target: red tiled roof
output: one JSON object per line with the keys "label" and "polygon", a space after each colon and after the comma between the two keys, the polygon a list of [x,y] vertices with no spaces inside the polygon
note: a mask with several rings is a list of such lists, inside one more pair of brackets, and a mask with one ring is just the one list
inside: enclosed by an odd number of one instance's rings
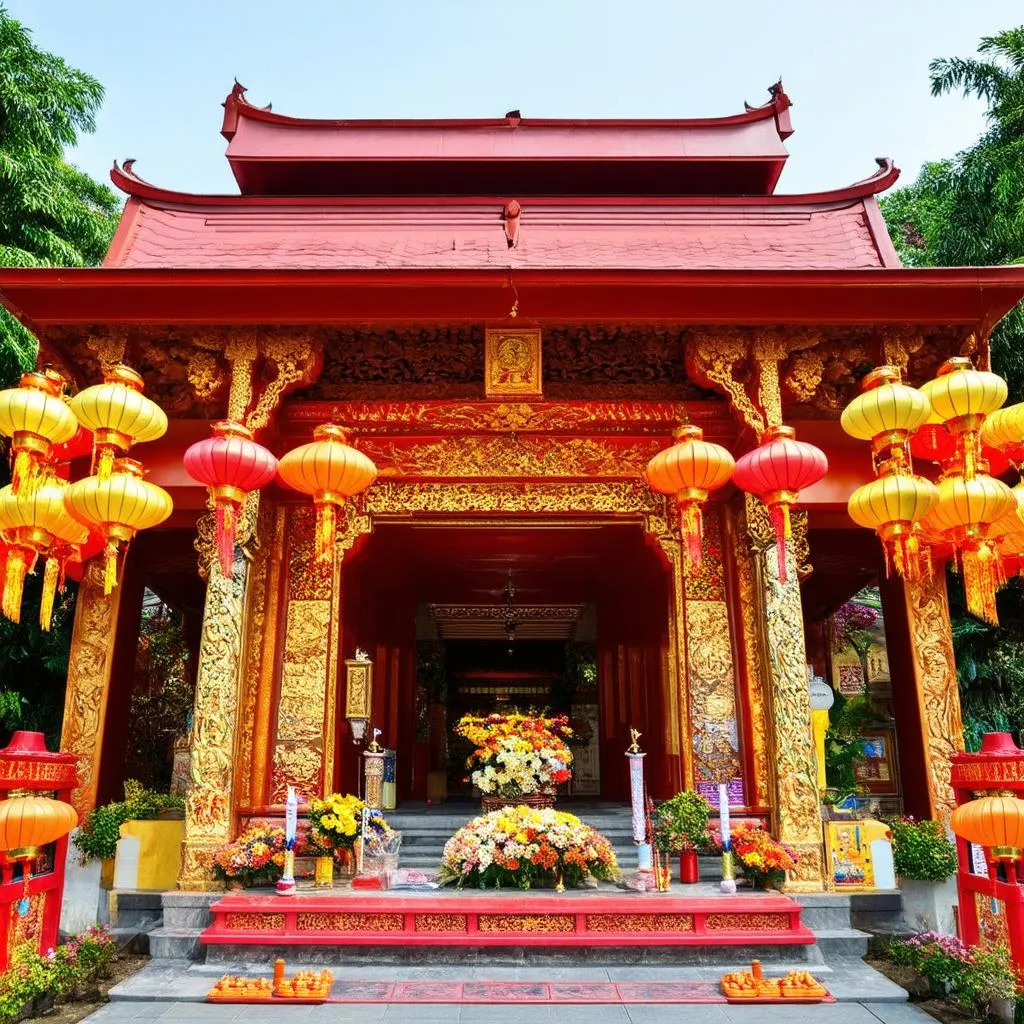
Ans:
{"label": "red tiled roof", "polygon": [[872,195],[830,203],[669,204],[565,203],[524,204],[516,248],[508,248],[500,204],[420,201],[381,203],[354,201],[343,204],[275,205],[251,199],[244,204],[187,205],[132,197],[105,266],[126,268],[241,269],[423,269],[484,270],[489,269],[754,270],[761,269],[856,270],[898,265]]}

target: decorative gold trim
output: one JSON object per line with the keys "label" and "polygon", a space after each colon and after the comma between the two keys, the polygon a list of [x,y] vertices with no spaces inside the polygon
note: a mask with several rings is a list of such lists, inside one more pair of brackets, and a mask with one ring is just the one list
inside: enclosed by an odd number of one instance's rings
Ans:
{"label": "decorative gold trim", "polygon": [[525,329],[489,328],[485,331],[485,393],[488,398],[521,398],[540,397],[543,389],[542,370],[542,347],[541,332],[539,328]]}

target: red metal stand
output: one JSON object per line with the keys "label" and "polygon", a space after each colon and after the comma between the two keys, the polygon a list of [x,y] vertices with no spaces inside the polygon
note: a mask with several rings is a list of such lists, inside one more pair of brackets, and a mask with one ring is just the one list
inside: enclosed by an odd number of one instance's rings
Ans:
{"label": "red metal stand", "polygon": [[[0,971],[8,966],[12,951],[20,944],[30,942],[42,953],[57,944],[68,840],[66,836],[44,849],[40,857],[30,865],[12,862],[0,853]],[[17,791],[50,792],[63,801],[70,801],[71,790],[77,785],[77,759],[74,755],[48,752],[42,733],[17,731],[7,747],[0,750],[0,794],[4,800]],[[32,872],[28,887],[28,906],[26,914],[19,913],[19,904],[25,894],[23,871],[31,866]]]}
{"label": "red metal stand", "polygon": [[[1009,947],[1014,966],[1024,972],[1024,887],[1024,869],[1019,861],[995,860],[989,851],[956,836],[958,863],[957,879],[960,930],[963,941],[970,945],[1001,945]],[[951,781],[958,806],[978,796],[993,795],[996,791],[1009,793],[1020,798],[1024,797],[1024,750],[1016,746],[1009,733],[993,733],[984,735],[981,751],[975,754],[957,753],[951,759]]]}

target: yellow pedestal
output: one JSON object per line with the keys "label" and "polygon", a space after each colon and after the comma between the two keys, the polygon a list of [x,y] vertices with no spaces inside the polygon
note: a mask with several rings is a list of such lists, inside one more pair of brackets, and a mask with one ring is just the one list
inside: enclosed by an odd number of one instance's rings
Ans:
{"label": "yellow pedestal", "polygon": [[829,727],[829,710],[815,709],[811,711],[813,736],[814,736],[818,775],[818,790],[823,793],[827,789],[825,744],[826,734]]}
{"label": "yellow pedestal", "polygon": [[184,834],[184,822],[180,820],[143,820],[123,823],[120,830],[121,837],[132,837],[139,842],[138,860],[134,886],[125,885],[124,888],[161,891],[175,888],[180,867],[181,845]]}

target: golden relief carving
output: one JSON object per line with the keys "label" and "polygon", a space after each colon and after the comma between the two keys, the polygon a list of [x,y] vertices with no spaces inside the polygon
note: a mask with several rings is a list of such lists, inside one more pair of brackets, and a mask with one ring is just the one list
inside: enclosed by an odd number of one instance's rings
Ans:
{"label": "golden relief carving", "polygon": [[106,373],[109,369],[118,364],[124,363],[127,345],[127,332],[123,329],[112,328],[99,333],[89,333],[86,338],[86,346],[97,362],[102,373]]}
{"label": "golden relief carving", "polygon": [[752,353],[758,369],[758,401],[767,427],[780,426],[783,422],[783,408],[779,372],[779,365],[786,358],[787,350],[785,339],[777,333],[767,333],[755,337],[752,346]]}
{"label": "golden relief carving", "polygon": [[224,926],[228,929],[260,932],[281,931],[284,926],[284,915],[280,913],[242,912],[229,912],[224,915]]}
{"label": "golden relief carving", "polygon": [[575,931],[576,923],[575,915],[570,914],[479,914],[478,919],[478,930],[483,933],[505,932],[520,933],[569,933]]}
{"label": "golden relief carving", "polygon": [[585,929],[589,932],[692,932],[694,928],[694,918],[692,914],[653,914],[632,913],[628,914],[587,914],[585,918]]}
{"label": "golden relief carving", "polygon": [[190,757],[190,784],[186,798],[182,872],[179,877],[179,889],[216,887],[209,874],[209,866],[215,847],[232,839],[232,786],[246,585],[248,566],[245,559],[235,559],[232,577],[227,579],[219,572],[209,573],[199,653]]}
{"label": "golden relief carving", "polygon": [[11,907],[6,947],[8,956],[23,944],[31,944],[36,947],[40,941],[47,901],[50,897],[46,891],[28,895],[28,911],[23,915],[19,914],[14,906]]}
{"label": "golden relief carving", "polygon": [[415,930],[419,932],[431,932],[435,933],[450,932],[464,932],[467,927],[467,915],[460,914],[427,913],[429,914],[415,914],[414,919]]}
{"label": "golden relief carving", "polygon": [[768,783],[772,770],[769,758],[769,734],[765,701],[765,692],[755,611],[757,599],[755,591],[753,556],[742,532],[742,514],[737,507],[730,505],[727,516],[727,539],[729,556],[735,565],[739,613],[736,620],[741,624],[745,675],[743,693],[748,712],[753,758],[753,764],[748,774],[752,789],[747,798],[749,803],[755,806],[767,806],[770,802]]}
{"label": "golden relief carving", "polygon": [[691,421],[703,427],[706,436],[730,439],[736,431],[725,405],[719,401],[669,402],[626,401],[621,402],[589,401],[488,403],[484,402],[420,402],[398,401],[366,402],[361,401],[288,403],[283,414],[287,422],[296,424],[319,423],[330,420],[362,436],[374,434],[386,435],[449,433],[571,433],[585,430],[588,434],[667,435],[682,422]]}
{"label": "golden relief carving", "polygon": [[713,913],[705,916],[705,928],[709,931],[787,931],[790,927],[789,915],[782,913]]}
{"label": "golden relief carving", "polygon": [[383,476],[422,477],[564,477],[571,478],[604,477],[639,478],[648,461],[666,444],[662,437],[654,437],[625,444],[612,439],[508,434],[500,437],[473,435],[410,443],[391,438],[386,440],[360,439],[359,448],[377,464]]}
{"label": "golden relief carving", "polygon": [[696,332],[687,339],[686,348],[687,363],[693,377],[699,382],[714,388],[724,394],[737,417],[759,438],[766,428],[765,416],[747,390],[752,372],[749,366],[749,339],[739,335],[722,331],[711,334]]}
{"label": "golden relief carving", "polygon": [[931,577],[904,582],[908,616],[922,716],[923,736],[929,780],[929,798],[932,816],[946,820],[956,803],[950,781],[950,758],[962,748],[963,727],[945,580],[941,573]]}
{"label": "golden relief carving", "polygon": [[520,483],[454,483],[448,484],[408,483],[391,480],[379,481],[361,497],[361,510],[374,517],[420,513],[446,514],[485,513],[616,513],[624,516],[656,512],[658,499],[640,479],[633,481],[583,482],[567,484],[526,482]]}
{"label": "golden relief carving", "polygon": [[755,545],[755,604],[760,624],[764,671],[767,678],[772,729],[772,773],[773,801],[777,838],[797,850],[800,860],[787,883],[790,888],[802,890],[821,889],[824,867],[816,759],[813,748],[800,590],[792,551],[787,551],[791,572],[786,583],[780,582],[776,545],[763,543],[765,513],[761,502],[747,494],[745,501],[751,538]]}
{"label": "golden relief carving", "polygon": [[400,913],[361,913],[343,912],[329,913],[301,912],[297,915],[296,926],[298,931],[319,931],[362,932],[367,931],[390,932],[402,931],[404,927],[404,915]]}
{"label": "golden relief carving", "polygon": [[228,340],[225,346],[224,353],[231,367],[227,412],[228,418],[239,423],[243,422],[252,399],[253,377],[253,366],[258,356],[257,335],[255,329],[247,330],[241,329]]}
{"label": "golden relief carving", "polygon": [[260,336],[260,348],[265,360],[276,368],[274,374],[267,382],[254,407],[245,419],[245,425],[254,432],[267,427],[281,399],[287,392],[312,380],[321,361],[324,341],[321,337],[299,332],[294,334],[268,334]]}
{"label": "golden relief carving", "polygon": [[536,397],[542,394],[542,346],[540,329],[489,329],[485,333],[485,393],[488,398],[513,397]]}
{"label": "golden relief carving", "polygon": [[122,588],[118,587],[108,596],[104,596],[103,569],[94,558],[87,565],[78,593],[67,675],[63,728],[60,751],[78,755],[79,782],[70,799],[82,819],[95,805],[98,780],[97,775],[106,721],[106,712],[114,645]]}

